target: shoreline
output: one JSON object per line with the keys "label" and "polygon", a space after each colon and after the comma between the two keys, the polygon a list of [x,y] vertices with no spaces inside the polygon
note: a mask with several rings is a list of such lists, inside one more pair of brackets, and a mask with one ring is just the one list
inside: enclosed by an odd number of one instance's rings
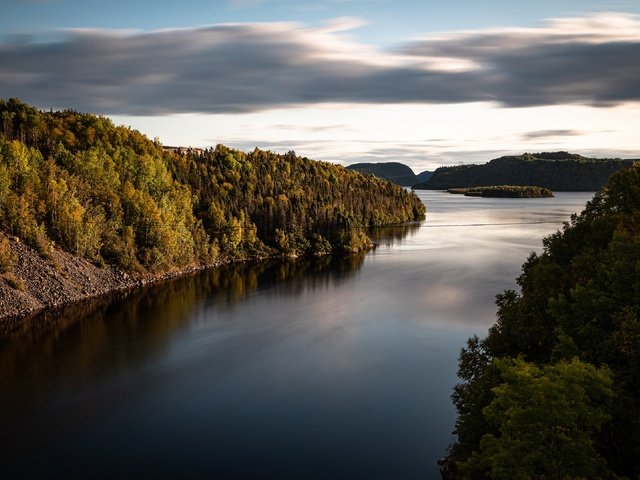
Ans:
{"label": "shoreline", "polygon": [[45,258],[19,238],[4,234],[17,259],[11,273],[0,274],[0,332],[7,333],[14,329],[27,319],[48,310],[53,310],[77,303],[121,292],[132,291],[151,284],[196,273],[208,268],[214,268],[230,262],[222,261],[211,264],[191,265],[157,274],[131,274],[110,266],[99,267],[89,261],[60,250],[54,250]]}
{"label": "shoreline", "polygon": [[[114,294],[133,292],[146,286],[194,274],[226,265],[286,258],[281,256],[246,258],[219,261],[209,264],[190,265],[155,274],[131,274],[108,265],[99,267],[89,261],[61,250],[55,250],[45,257],[38,253],[35,248],[28,245],[18,237],[0,233],[0,238],[4,236],[9,241],[10,249],[18,256],[11,273],[0,274],[0,335],[7,335],[29,319],[41,314]],[[375,242],[367,250],[376,248]]]}

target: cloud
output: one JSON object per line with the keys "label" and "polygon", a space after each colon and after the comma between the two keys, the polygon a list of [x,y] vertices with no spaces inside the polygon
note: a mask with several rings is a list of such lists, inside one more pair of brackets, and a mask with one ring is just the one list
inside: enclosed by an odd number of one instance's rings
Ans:
{"label": "cloud", "polygon": [[554,130],[539,130],[526,133],[521,136],[525,140],[534,140],[544,138],[557,137],[578,136],[584,133],[576,130],[564,129],[558,129]]}
{"label": "cloud", "polygon": [[587,149],[575,150],[575,152],[587,157],[598,158],[624,158],[631,159],[640,160],[640,150],[636,149],[622,149],[611,148],[607,149]]}
{"label": "cloud", "polygon": [[[460,163],[459,156],[464,158],[468,161],[483,163],[504,154],[504,150],[460,151],[451,151],[455,146],[446,146],[432,150],[419,143],[384,140],[376,141],[364,140],[344,142],[331,137],[321,137],[312,139],[288,138],[283,137],[276,139],[256,139],[246,140],[229,138],[225,139],[225,145],[245,151],[250,151],[257,147],[261,149],[282,153],[293,150],[299,155],[340,164],[347,166],[354,163],[369,162],[375,163],[382,162],[398,161],[409,166],[417,173],[428,169],[432,170],[443,165],[455,165]],[[219,139],[211,138],[208,143],[212,145],[218,143]],[[359,146],[355,150],[348,148],[355,143]]]}
{"label": "cloud", "polygon": [[7,97],[17,97],[44,108],[72,108],[109,114],[159,115],[170,113],[214,113],[247,112],[287,106],[326,103],[439,103],[492,102],[511,107],[542,105],[575,104],[609,106],[640,99],[640,15],[608,15],[553,20],[538,28],[456,32],[418,39],[389,52],[351,40],[343,31],[361,24],[357,19],[343,19],[315,29],[292,23],[222,24],[198,28],[140,32],[93,30],[74,30],[60,33],[54,42],[20,37],[0,42],[0,92]]}
{"label": "cloud", "polygon": [[364,26],[369,25],[367,21],[359,17],[345,16],[329,19],[328,21],[324,22],[322,29],[320,31],[327,33],[341,32],[353,30]]}
{"label": "cloud", "polygon": [[[313,125],[285,124],[276,124],[272,126],[275,129],[286,131],[299,131],[305,133],[314,133],[328,131],[349,131],[354,129],[350,125],[344,124]],[[246,128],[252,128],[252,125],[247,125]]]}

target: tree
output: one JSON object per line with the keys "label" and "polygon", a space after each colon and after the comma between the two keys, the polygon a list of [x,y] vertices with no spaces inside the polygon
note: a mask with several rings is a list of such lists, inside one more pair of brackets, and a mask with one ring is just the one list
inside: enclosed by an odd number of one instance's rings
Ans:
{"label": "tree", "polygon": [[502,376],[502,383],[493,389],[494,399],[483,411],[485,418],[497,428],[498,434],[485,434],[480,443],[480,451],[470,457],[463,469],[477,469],[478,463],[489,471],[491,478],[508,480],[521,479],[543,479],[605,478],[610,476],[606,463],[596,452],[594,434],[610,417],[609,410],[613,396],[611,372],[605,367],[598,368],[576,359],[540,367],[522,360],[506,358],[495,362]]}

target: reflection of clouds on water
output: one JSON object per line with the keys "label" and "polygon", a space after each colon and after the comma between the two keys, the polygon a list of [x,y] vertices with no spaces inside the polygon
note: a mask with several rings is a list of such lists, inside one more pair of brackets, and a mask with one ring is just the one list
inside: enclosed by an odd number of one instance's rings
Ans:
{"label": "reflection of clouds on water", "polygon": [[405,239],[389,249],[382,249],[367,257],[362,276],[384,279],[374,291],[370,281],[371,302],[383,296],[387,312],[393,307],[393,313],[416,323],[422,328],[447,329],[483,333],[495,319],[495,295],[508,288],[517,288],[515,280],[530,252],[542,250],[542,238],[560,228],[573,212],[579,212],[592,194],[586,193],[560,193],[553,199],[489,199],[452,195],[445,192],[419,192],[428,207],[427,217],[422,226]]}
{"label": "reflection of clouds on water", "polygon": [[450,284],[444,285],[435,285],[427,288],[417,303],[425,308],[434,307],[438,309],[450,309],[468,300],[468,291]]}

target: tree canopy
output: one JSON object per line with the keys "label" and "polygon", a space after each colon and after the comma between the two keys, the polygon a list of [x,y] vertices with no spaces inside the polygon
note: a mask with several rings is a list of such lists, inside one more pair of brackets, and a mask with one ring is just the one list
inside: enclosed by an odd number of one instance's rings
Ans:
{"label": "tree canopy", "polygon": [[605,367],[597,368],[576,358],[539,367],[522,359],[505,358],[494,361],[500,373],[502,383],[492,389],[493,399],[483,410],[484,419],[496,430],[481,437],[479,451],[474,453],[466,463],[465,468],[468,472],[488,470],[491,478],[507,480],[535,478],[601,478],[607,471],[604,461],[596,452],[593,433],[599,431],[603,423],[610,419],[609,409],[613,395],[611,372]]}

